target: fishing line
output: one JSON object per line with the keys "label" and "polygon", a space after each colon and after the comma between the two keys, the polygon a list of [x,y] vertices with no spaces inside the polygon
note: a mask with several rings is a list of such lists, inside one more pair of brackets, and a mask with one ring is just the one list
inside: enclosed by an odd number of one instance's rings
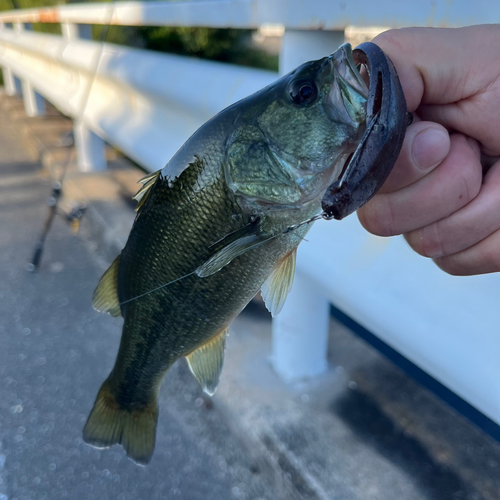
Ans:
{"label": "fishing line", "polygon": [[[61,173],[59,180],[54,183],[52,194],[49,200],[50,210],[41,235],[36,245],[33,257],[30,263],[25,267],[32,272],[36,271],[40,264],[45,242],[50,230],[57,211],[59,201],[62,195],[62,189],[71,158],[76,150],[74,148],[68,150],[68,154]],[[115,13],[115,0],[110,0],[110,5],[108,21],[100,35],[100,47],[93,73],[86,90],[80,112],[77,116],[81,119],[83,119],[89,100],[90,94],[98,72],[105,46],[105,42],[108,34],[111,23]],[[169,286],[173,284],[196,274],[199,267],[195,270],[189,273],[169,282],[158,286],[148,291],[119,303],[120,306],[135,301]],[[269,241],[280,236],[291,232],[307,224],[309,224],[324,217],[320,214],[294,225],[290,226],[281,232],[271,236],[264,241]]]}
{"label": "fishing line", "polygon": [[174,280],[159,286],[153,289],[119,303],[120,306],[139,299],[166,287],[186,278],[195,274],[196,270],[189,273]]}
{"label": "fishing line", "polygon": [[[48,200],[49,212],[42,231],[34,250],[32,260],[24,267],[30,272],[35,272],[39,268],[45,244],[47,238],[58,210],[59,202],[62,196],[62,189],[69,165],[75,152],[74,139],[73,140],[73,148],[69,148],[65,161],[63,164],[61,173],[58,181],[53,184],[52,193]],[[96,58],[96,62],[91,77],[83,95],[82,103],[80,111],[77,115],[78,119],[83,119],[84,115],[86,111],[89,99],[98,71],[101,62],[106,40],[109,30],[111,22],[115,14],[115,0],[111,0],[109,4],[109,14],[107,22],[99,37],[100,48]],[[83,214],[83,210],[80,208],[79,213]],[[64,139],[60,142],[64,145]],[[13,0],[11,1],[15,9]]]}
{"label": "fishing line", "polygon": [[[158,286],[137,296],[131,298],[119,303],[119,306],[121,306],[139,299],[169,286],[184,279],[196,274],[200,266],[198,266],[195,270],[187,274],[167,283]],[[291,232],[298,229],[303,226],[324,218],[323,214],[319,214],[297,224],[288,227],[281,232],[271,236],[264,241],[258,244],[265,243],[275,238]],[[228,234],[233,234],[235,231]],[[223,240],[227,235],[226,236],[219,241]],[[303,240],[305,238],[300,238]]]}

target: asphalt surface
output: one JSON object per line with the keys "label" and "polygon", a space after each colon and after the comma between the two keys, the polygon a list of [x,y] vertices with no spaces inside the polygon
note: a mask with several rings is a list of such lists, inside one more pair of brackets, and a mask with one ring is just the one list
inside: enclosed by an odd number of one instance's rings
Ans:
{"label": "asphalt surface", "polygon": [[61,218],[57,217],[47,243],[42,265],[37,273],[29,273],[25,269],[47,213],[46,200],[50,192],[50,184],[40,176],[37,166],[0,113],[0,500],[51,499],[119,499],[150,500],[162,498],[196,499],[272,499],[273,495],[263,481],[259,470],[236,435],[229,432],[224,414],[206,400],[183,362],[176,365],[162,387],[160,399],[160,417],[155,455],[148,468],[141,467],[128,460],[120,446],[105,451],[92,448],[82,441],[82,429],[99,387],[111,369],[117,351],[121,330],[121,321],[95,312],[91,306],[91,296],[103,269],[94,256]]}

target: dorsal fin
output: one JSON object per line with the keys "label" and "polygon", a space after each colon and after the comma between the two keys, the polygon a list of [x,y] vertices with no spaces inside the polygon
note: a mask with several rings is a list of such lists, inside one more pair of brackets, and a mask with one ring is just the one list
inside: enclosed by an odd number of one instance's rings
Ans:
{"label": "dorsal fin", "polygon": [[267,308],[271,313],[273,317],[277,316],[283,307],[288,294],[292,287],[295,272],[296,258],[296,248],[278,264],[272,273],[264,283],[261,288],[261,294]]}
{"label": "dorsal fin", "polygon": [[189,367],[191,371],[200,384],[203,390],[211,396],[215,393],[219,383],[219,379],[223,364],[227,332],[227,328],[225,328],[200,347],[186,356]]}
{"label": "dorsal fin", "polygon": [[120,316],[121,312],[117,290],[117,279],[120,260],[120,254],[113,262],[111,265],[101,278],[94,292],[93,297],[92,304],[95,309],[102,312],[106,312],[115,317]]}
{"label": "dorsal fin", "polygon": [[138,191],[133,197],[138,203],[135,209],[137,212],[145,202],[151,191],[152,186],[156,183],[161,171],[158,171],[150,174],[139,180],[142,186]]}

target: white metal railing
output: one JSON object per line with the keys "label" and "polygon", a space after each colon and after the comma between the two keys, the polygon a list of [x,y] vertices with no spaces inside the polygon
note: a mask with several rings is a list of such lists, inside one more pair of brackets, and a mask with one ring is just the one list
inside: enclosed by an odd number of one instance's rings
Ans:
{"label": "white metal railing", "polygon": [[495,17],[499,11],[499,3],[489,0],[477,0],[473,2],[466,0],[436,0],[432,2],[385,0],[346,0],[338,2],[327,0],[200,0],[184,1],[116,2],[112,20],[109,15],[109,4],[74,4],[41,9],[30,9],[0,13],[0,21],[29,23],[36,22],[47,23],[110,24],[136,26],[200,26],[242,28],[257,28],[266,24],[280,24],[289,29],[310,30],[344,30],[347,25],[400,27],[415,25],[443,27],[495,22]]}
{"label": "white metal railing", "polygon": [[[201,60],[197,61],[174,55],[163,54],[108,44],[102,49],[99,43],[77,39],[68,40],[63,37],[32,32],[0,29],[0,62],[69,116],[83,123],[98,136],[115,145],[141,165],[153,171],[161,168],[183,143],[200,125],[226,106],[270,83],[277,77],[274,73]],[[27,103],[27,113],[31,115],[40,113]],[[83,168],[92,168],[96,165],[85,164]],[[93,73],[99,65],[96,79]],[[30,98],[30,93],[26,92],[23,97]],[[90,95],[87,99],[90,84]]]}
{"label": "white metal railing", "polygon": [[[350,25],[366,26],[381,25],[398,27],[410,25],[455,26],[500,20],[500,3],[487,1],[437,0],[433,3],[365,0],[335,2],[324,0],[209,0],[188,2],[124,2],[74,5],[0,13],[0,58],[7,94],[17,93],[14,77],[20,78],[27,113],[31,116],[44,113],[39,93],[75,120],[75,137],[82,169],[104,168],[104,139],[115,145],[140,164],[151,170],[161,168],[196,128],[221,109],[273,81],[275,73],[106,44],[102,47],[88,38],[87,24],[194,26],[257,28],[270,23],[284,26],[279,70],[284,73],[305,61],[331,53],[343,40],[343,30]],[[317,223],[299,249],[296,282],[283,311],[273,322],[273,366],[286,381],[311,376],[327,370],[326,355],[329,302],[335,305],[495,421],[500,423],[500,338],[499,275],[459,278],[445,275],[430,262],[412,253],[400,238],[384,239],[368,235],[353,216],[342,222]],[[61,23],[63,37],[29,32],[27,22]]]}

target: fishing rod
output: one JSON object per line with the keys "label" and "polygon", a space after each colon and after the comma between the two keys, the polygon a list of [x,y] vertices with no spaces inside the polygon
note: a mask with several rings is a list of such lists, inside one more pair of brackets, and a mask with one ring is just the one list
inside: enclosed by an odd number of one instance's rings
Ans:
{"label": "fishing rod", "polygon": [[[40,265],[46,241],[51,229],[56,216],[58,214],[64,217],[72,227],[74,231],[78,230],[80,221],[86,210],[86,203],[73,208],[69,213],[60,212],[59,207],[59,203],[62,197],[64,181],[71,161],[74,154],[74,140],[69,133],[67,136],[59,141],[60,145],[68,147],[66,158],[63,164],[61,173],[58,180],[53,183],[51,196],[47,199],[47,204],[49,208],[48,213],[39,238],[35,245],[32,258],[25,267],[28,272],[36,272]],[[84,117],[93,85],[95,81],[102,58],[106,40],[112,20],[115,14],[115,0],[111,0],[109,6],[109,15],[108,20],[100,34],[99,39],[100,47],[96,59],[92,75],[86,88],[82,102],[80,112],[76,114],[81,120]],[[10,0],[15,10],[17,8],[14,4],[15,0]]]}

